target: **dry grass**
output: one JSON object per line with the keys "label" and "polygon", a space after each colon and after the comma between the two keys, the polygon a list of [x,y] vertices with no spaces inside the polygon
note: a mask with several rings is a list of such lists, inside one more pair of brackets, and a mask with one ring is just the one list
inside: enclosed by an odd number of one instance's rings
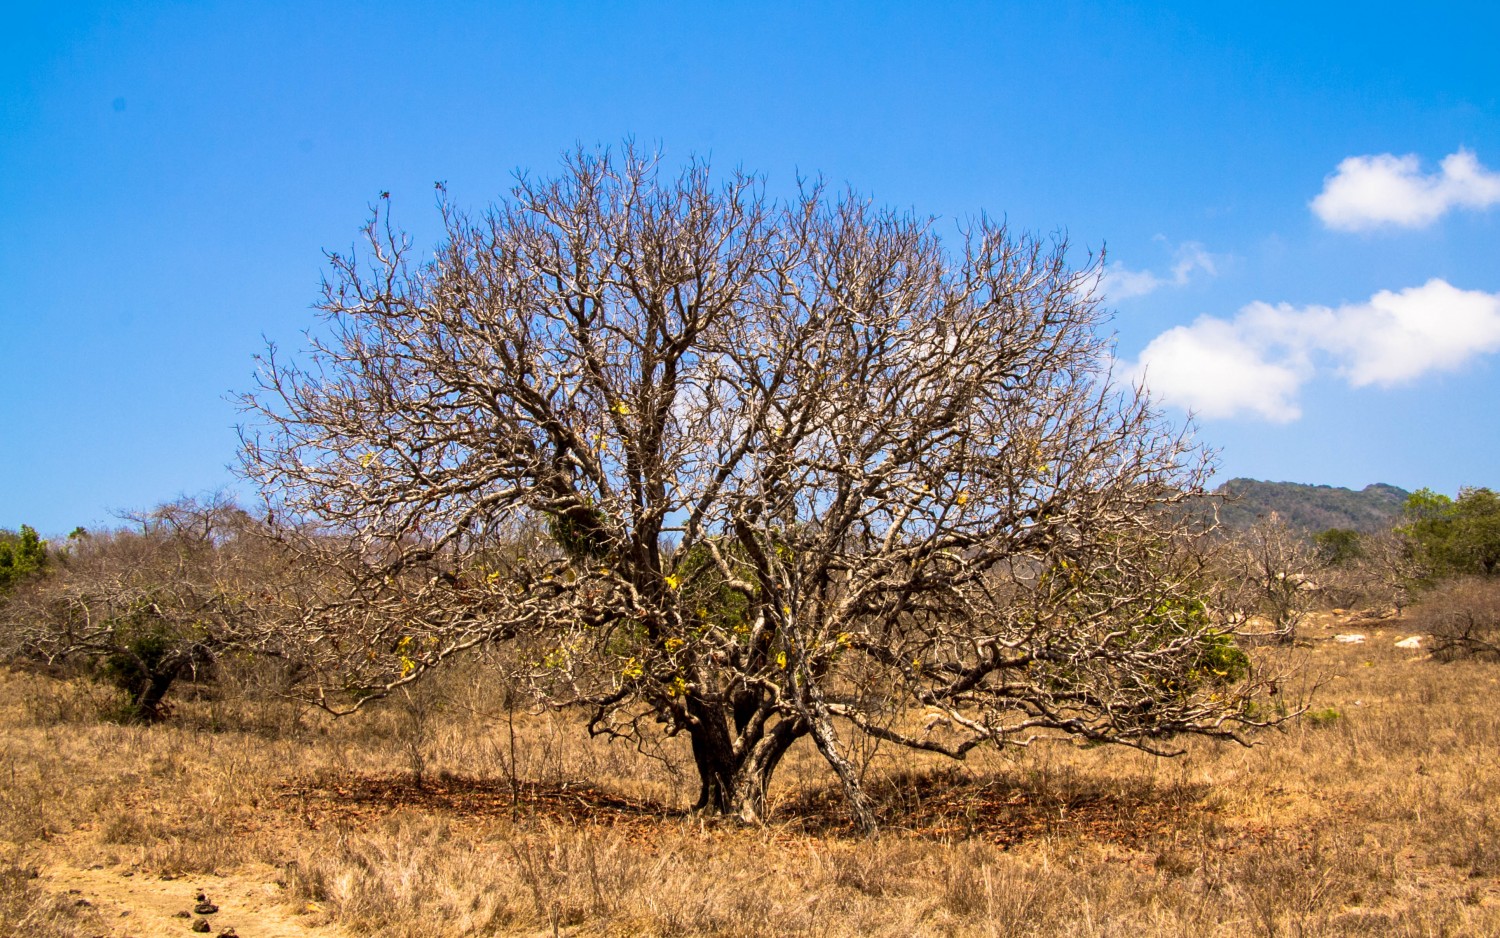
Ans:
{"label": "dry grass", "polygon": [[37,871],[12,864],[0,865],[0,936],[7,938],[79,938],[104,934],[103,922],[88,900],[72,893],[50,894],[37,885]]}
{"label": "dry grass", "polygon": [[[133,870],[149,876],[280,870],[284,901],[307,923],[336,922],[349,934],[394,936],[531,934],[780,936],[904,935],[1500,935],[1500,720],[1500,665],[1470,661],[1440,663],[1394,646],[1406,622],[1334,622],[1323,615],[1305,629],[1304,671],[1324,678],[1311,700],[1315,717],[1263,736],[1255,749],[1200,743],[1183,759],[1163,761],[1128,752],[1065,746],[951,766],[881,749],[868,762],[887,830],[873,842],[850,837],[815,751],[793,751],[777,781],[772,824],[754,830],[708,821],[682,810],[693,779],[683,753],[669,745],[649,754],[586,741],[568,718],[517,714],[512,724],[479,670],[372,714],[337,722],[260,700],[188,700],[169,725],[141,729],[99,722],[99,690],[38,675],[7,674],[0,685],[0,935],[107,934],[64,894],[46,894],[21,871],[34,866]],[[1333,643],[1334,632],[1364,631],[1364,644]]]}

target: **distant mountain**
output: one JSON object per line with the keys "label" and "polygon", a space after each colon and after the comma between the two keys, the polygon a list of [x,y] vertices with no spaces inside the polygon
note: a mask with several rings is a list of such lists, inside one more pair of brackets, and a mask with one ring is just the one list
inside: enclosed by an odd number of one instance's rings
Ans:
{"label": "distant mountain", "polygon": [[1259,518],[1274,512],[1291,526],[1315,533],[1331,528],[1349,528],[1364,532],[1378,531],[1390,525],[1399,515],[1402,507],[1410,493],[1398,487],[1382,483],[1372,484],[1359,491],[1339,487],[1236,478],[1225,483],[1214,492],[1226,498],[1217,505],[1221,524],[1230,529],[1246,529]]}

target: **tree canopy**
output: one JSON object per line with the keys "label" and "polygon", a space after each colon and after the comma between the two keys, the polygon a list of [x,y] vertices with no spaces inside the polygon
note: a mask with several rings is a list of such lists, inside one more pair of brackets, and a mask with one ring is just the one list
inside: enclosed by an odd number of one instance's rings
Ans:
{"label": "tree canopy", "polygon": [[258,422],[244,433],[244,464],[279,516],[299,522],[301,556],[331,572],[319,603],[295,624],[330,708],[359,706],[482,642],[514,642],[520,675],[550,704],[588,707],[591,732],[616,737],[686,733],[700,774],[699,807],[758,819],[774,767],[795,740],[809,736],[834,770],[860,823],[874,824],[846,745],[852,733],[961,758],[976,746],[1065,737],[1169,751],[1173,733],[1227,736],[1254,719],[1254,684],[1211,626],[1195,593],[1181,500],[1202,490],[1201,455],[1134,390],[1112,384],[1094,266],[1070,267],[1066,243],[1028,237],[982,217],[946,243],[929,222],[810,184],[779,202],[752,176],[716,177],[699,162],[674,175],[632,150],[574,153],[556,179],[521,177],[508,198],[474,216],[440,198],[445,238],[425,261],[378,205],[361,253],[333,255],[321,305],[325,324],[300,362],[271,350],[247,406]]}
{"label": "tree canopy", "polygon": [[1414,543],[1434,572],[1441,575],[1476,574],[1491,578],[1500,570],[1500,495],[1485,487],[1464,487],[1456,500],[1428,489],[1419,490],[1408,499],[1403,512],[1403,531]]}

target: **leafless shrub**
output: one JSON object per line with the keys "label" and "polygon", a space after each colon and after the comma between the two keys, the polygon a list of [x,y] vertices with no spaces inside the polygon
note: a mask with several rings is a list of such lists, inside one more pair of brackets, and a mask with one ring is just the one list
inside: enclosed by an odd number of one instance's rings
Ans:
{"label": "leafless shrub", "polygon": [[261,525],[228,500],[215,496],[203,500],[183,499],[130,517],[130,526],[73,539],[47,576],[33,579],[18,587],[0,608],[0,644],[12,659],[55,666],[84,665],[109,678],[125,695],[120,710],[124,717],[152,723],[169,711],[168,693],[180,678],[211,678],[221,657],[230,652],[273,654],[276,632],[261,626],[280,607],[279,598],[298,581],[295,570],[262,533]]}
{"label": "leafless shrub", "polygon": [[1234,633],[1249,640],[1293,642],[1299,625],[1318,593],[1318,584],[1314,578],[1318,568],[1309,540],[1273,512],[1245,530],[1224,535],[1217,549],[1211,579],[1215,593],[1215,609]]}
{"label": "leafless shrub", "polygon": [[1396,529],[1388,529],[1364,537],[1361,541],[1361,554],[1351,565],[1349,573],[1353,588],[1363,603],[1379,609],[1389,609],[1399,616],[1412,601],[1414,590],[1431,575],[1430,566],[1420,551],[1407,535]]}
{"label": "leafless shrub", "polygon": [[433,724],[445,703],[432,690],[431,686],[403,687],[394,698],[400,715],[398,737],[407,759],[413,784],[421,788],[426,780],[429,747],[432,743]]}
{"label": "leafless shrub", "polygon": [[60,670],[37,671],[17,668],[13,680],[25,683],[29,688],[20,701],[28,723],[38,726],[47,726],[92,724],[119,714],[126,702],[117,688]]}
{"label": "leafless shrub", "polygon": [[1432,636],[1434,655],[1446,659],[1474,657],[1500,661],[1500,581],[1482,578],[1465,577],[1444,582],[1423,597],[1417,607],[1418,621]]}

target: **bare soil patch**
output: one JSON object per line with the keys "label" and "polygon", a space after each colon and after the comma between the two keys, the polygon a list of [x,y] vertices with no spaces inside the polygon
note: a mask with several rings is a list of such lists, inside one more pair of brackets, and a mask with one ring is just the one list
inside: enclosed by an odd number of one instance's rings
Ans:
{"label": "bare soil patch", "polygon": [[[338,938],[346,933],[327,922],[327,915],[314,905],[303,904],[301,914],[289,907],[285,888],[273,882],[277,872],[269,867],[252,868],[231,876],[196,875],[180,877],[143,874],[128,869],[55,864],[40,871],[39,885],[56,894],[74,895],[93,906],[104,922],[112,924],[111,935],[132,936],[192,935],[192,925],[200,919],[209,922],[211,936],[231,931],[240,938]],[[194,912],[200,894],[207,896],[218,910],[205,916]]]}

